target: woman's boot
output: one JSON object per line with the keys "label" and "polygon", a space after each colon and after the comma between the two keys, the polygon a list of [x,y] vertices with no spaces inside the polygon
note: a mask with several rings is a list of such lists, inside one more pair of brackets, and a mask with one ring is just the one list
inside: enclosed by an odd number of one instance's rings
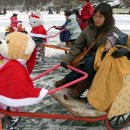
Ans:
{"label": "woman's boot", "polygon": [[57,88],[67,83],[65,76],[64,78],[58,81],[56,81],[55,86]]}
{"label": "woman's boot", "polygon": [[91,83],[89,81],[85,80],[82,81],[76,84],[71,87],[70,88],[70,92],[69,93],[70,97],[71,97],[75,99],[79,99],[81,94],[84,92],[85,92],[85,90],[90,88]]}

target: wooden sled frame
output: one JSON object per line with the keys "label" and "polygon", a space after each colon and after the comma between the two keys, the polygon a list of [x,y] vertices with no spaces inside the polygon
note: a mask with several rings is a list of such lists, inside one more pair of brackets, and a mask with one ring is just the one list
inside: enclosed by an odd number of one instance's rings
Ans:
{"label": "wooden sled frame", "polygon": [[[121,130],[121,127],[120,129],[114,128],[114,129],[110,127],[110,124],[106,113],[97,111],[95,110],[89,110],[85,104],[85,102],[81,100],[68,99],[68,101],[65,101],[65,99],[60,97],[63,97],[62,93],[63,94],[66,90],[65,88],[70,87],[74,84],[83,80],[87,78],[87,74],[84,72],[77,69],[73,67],[68,65],[67,67],[72,70],[76,71],[82,75],[83,75],[82,77],[78,79],[64,85],[58,88],[51,89],[51,90],[47,93],[53,96],[56,100],[68,110],[71,114],[67,115],[61,114],[54,114],[42,113],[24,112],[16,112],[4,110],[0,109],[0,113],[6,115],[22,117],[40,118],[58,119],[69,120],[79,121],[90,122],[96,122],[104,120],[106,128],[109,130]],[[32,77],[32,81],[34,81],[49,73],[54,70],[60,67],[60,63],[52,68],[44,72],[33,78]],[[74,104],[67,104],[66,102],[70,101],[71,100],[73,101],[70,103],[74,102],[79,105],[81,111],[81,107],[83,110],[84,111],[80,113],[76,111],[77,110],[70,106]],[[129,117],[126,121],[127,125],[130,123],[130,114]],[[88,118],[86,115],[84,114],[88,114]],[[59,97],[62,99],[57,98]]]}

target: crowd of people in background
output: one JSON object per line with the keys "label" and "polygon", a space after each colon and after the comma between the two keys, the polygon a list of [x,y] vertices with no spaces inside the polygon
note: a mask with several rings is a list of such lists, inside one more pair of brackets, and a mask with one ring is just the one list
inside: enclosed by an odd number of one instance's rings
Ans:
{"label": "crowd of people in background", "polygon": [[2,9],[4,10],[0,10],[0,15],[6,15],[7,13],[6,8]]}

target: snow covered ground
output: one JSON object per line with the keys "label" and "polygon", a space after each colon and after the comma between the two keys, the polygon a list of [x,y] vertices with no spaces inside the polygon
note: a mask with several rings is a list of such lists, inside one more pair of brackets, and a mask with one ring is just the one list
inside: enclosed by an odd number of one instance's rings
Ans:
{"label": "snow covered ground", "polygon": [[[105,126],[104,128],[103,122],[99,123],[87,123],[76,121],[57,120],[51,119],[33,119],[23,118],[22,121],[21,125],[20,130],[106,130]],[[26,110],[35,112],[35,111],[39,112],[54,113],[66,113],[68,112],[50,96],[47,96],[43,101],[43,102],[37,105],[24,108],[26,109]],[[41,66],[36,68],[33,72],[32,77],[38,74],[39,73],[44,71],[50,68],[59,63],[65,54],[64,51],[60,51],[55,49],[51,49],[47,48],[46,50],[46,54],[45,61]],[[5,16],[1,15],[0,16],[0,39],[4,39],[5,27],[9,25],[10,21],[10,16],[14,13],[18,13],[18,20],[23,21],[23,25],[29,33],[30,29],[31,31],[31,28],[28,21],[28,14],[14,11],[10,12],[8,12]],[[54,82],[55,81],[64,76],[69,70],[63,70],[62,68],[40,79],[36,82],[33,83],[37,86],[39,86],[44,87],[48,89],[50,89]],[[47,12],[42,12],[42,15],[44,19],[44,25],[46,29],[48,29],[54,25],[61,25],[64,23],[65,19],[63,12],[60,14],[56,14],[50,15],[49,16]],[[130,34],[130,15],[114,15],[114,16],[116,20],[116,26],[128,34]],[[48,40],[48,45],[49,43],[53,44],[57,44],[60,43],[58,35],[57,37],[49,39]],[[52,35],[57,33],[58,31],[54,29],[51,29],[48,33],[48,35]],[[124,130],[130,130],[130,127],[129,127]]]}

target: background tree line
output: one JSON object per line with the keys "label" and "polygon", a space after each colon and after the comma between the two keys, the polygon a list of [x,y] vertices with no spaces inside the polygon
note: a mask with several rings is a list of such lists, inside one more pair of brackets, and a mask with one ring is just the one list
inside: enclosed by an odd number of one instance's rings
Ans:
{"label": "background tree line", "polygon": [[[47,10],[49,6],[50,7],[54,9],[52,10],[64,10],[69,9],[78,8],[82,5],[80,5],[80,0],[3,0],[5,1],[1,0],[0,1],[0,7],[1,9],[6,8],[8,10],[12,10],[16,9],[22,11],[36,10],[38,9],[43,10]],[[105,0],[90,0],[93,4],[104,1]],[[129,7],[130,5],[130,0],[119,0],[123,2],[125,2]],[[106,2],[110,1],[111,0],[106,0]]]}

